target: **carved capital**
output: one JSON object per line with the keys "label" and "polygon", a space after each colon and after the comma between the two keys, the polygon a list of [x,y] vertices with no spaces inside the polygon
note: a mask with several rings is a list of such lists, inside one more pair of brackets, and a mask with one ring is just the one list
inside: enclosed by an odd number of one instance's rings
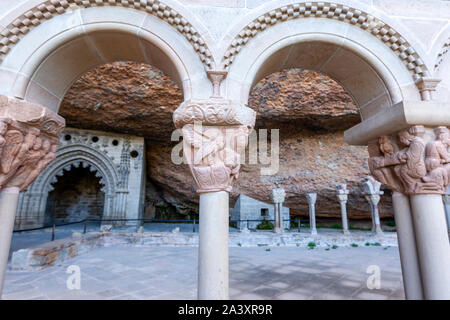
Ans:
{"label": "carved capital", "polygon": [[347,202],[348,198],[349,190],[347,190],[347,185],[345,184],[338,184],[337,187],[337,197],[340,202]]}
{"label": "carved capital", "polygon": [[317,197],[317,194],[315,193],[307,193],[306,196],[307,201],[309,205],[314,205],[316,201]]}
{"label": "carved capital", "polygon": [[372,174],[377,180],[391,188],[392,190],[406,194],[444,194],[449,184],[450,176],[450,133],[447,127],[427,128],[417,125],[401,131],[393,136],[384,136],[369,144],[369,167]]}
{"label": "carved capital", "polygon": [[427,101],[432,100],[432,94],[436,89],[437,85],[441,82],[441,79],[437,79],[426,77],[422,77],[418,79],[417,79],[415,83],[421,94],[422,99],[423,101]]}
{"label": "carved capital", "polygon": [[281,188],[276,188],[278,189],[272,189],[270,195],[272,202],[276,204],[284,202],[286,194],[285,190]]}
{"label": "carved capital", "polygon": [[380,191],[381,185],[382,184],[371,176],[367,176],[364,180],[363,178],[363,194],[366,195],[382,195],[385,193],[382,191]]}
{"label": "carved capital", "polygon": [[47,165],[55,159],[58,142],[58,137],[64,128],[65,124],[65,120],[55,113],[44,107],[34,104],[0,95],[0,189],[11,187],[18,187],[20,191],[24,191]]}
{"label": "carved capital", "polygon": [[199,123],[197,124],[187,124],[182,128],[183,138],[183,152],[195,181],[198,193],[224,191],[231,192],[233,183],[238,177],[240,166],[240,155],[247,145],[248,140],[249,128],[243,125],[229,126],[204,126]]}
{"label": "carved capital", "polygon": [[211,99],[199,100],[191,100],[183,102],[174,112],[173,117],[175,127],[180,129],[187,124],[201,123],[202,125],[213,126],[245,126],[249,128],[253,128],[255,121],[256,115],[255,111],[245,106],[234,103],[230,100],[219,98],[209,98]]}

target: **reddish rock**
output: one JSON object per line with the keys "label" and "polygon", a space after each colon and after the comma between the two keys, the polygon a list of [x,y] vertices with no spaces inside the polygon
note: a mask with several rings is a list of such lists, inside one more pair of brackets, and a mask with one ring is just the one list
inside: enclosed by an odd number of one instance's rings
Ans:
{"label": "reddish rock", "polygon": [[[339,217],[339,208],[335,193],[335,184],[347,182],[350,192],[348,210],[349,218],[370,218],[369,207],[359,191],[360,180],[368,174],[366,148],[350,146],[343,142],[343,131],[360,121],[357,109],[349,95],[335,81],[319,73],[295,69],[272,74],[260,81],[252,90],[248,105],[258,112],[256,128],[280,129],[280,170],[275,176],[260,176],[260,166],[247,164],[242,166],[240,177],[231,195],[231,206],[241,192],[268,203],[270,190],[278,185],[285,188],[287,192],[286,204],[294,214],[307,215],[307,205],[304,192],[318,192],[317,217]],[[68,126],[133,134],[146,138],[148,183],[146,199],[149,207],[154,207],[168,217],[175,214],[185,215],[198,212],[198,199],[188,167],[184,165],[174,165],[170,159],[172,147],[178,142],[171,142],[170,137],[173,130],[172,113],[182,101],[182,94],[176,84],[156,69],[147,65],[124,62],[119,62],[100,67],[86,74],[76,82],[68,92],[61,106],[60,113],[66,120]],[[382,217],[391,217],[391,204],[389,196],[383,196],[380,211]]]}

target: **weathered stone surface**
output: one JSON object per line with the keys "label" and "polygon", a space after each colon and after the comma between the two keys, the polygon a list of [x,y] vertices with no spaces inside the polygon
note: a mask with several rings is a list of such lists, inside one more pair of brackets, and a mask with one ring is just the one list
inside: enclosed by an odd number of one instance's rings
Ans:
{"label": "weathered stone surface", "polygon": [[87,73],[77,81],[67,93],[60,109],[60,113],[70,125],[79,128],[127,133],[145,137],[150,143],[167,143],[173,130],[175,129],[171,115],[183,100],[181,90],[166,76],[160,71],[148,65],[124,62],[117,62],[99,67]]}
{"label": "weathered stone surface", "polygon": [[[279,186],[287,191],[285,205],[290,208],[292,214],[301,214],[307,216],[308,208],[304,193],[317,191],[316,217],[340,217],[339,203],[336,199],[336,183],[347,183],[349,191],[348,212],[350,218],[370,218],[370,211],[367,203],[361,194],[360,180],[369,174],[367,163],[367,148],[350,146],[344,143],[342,131],[359,122],[359,114],[349,95],[336,82],[325,76],[314,72],[297,69],[271,74],[258,83],[251,92],[249,107],[257,111],[256,128],[280,129],[280,170],[276,176],[260,176],[260,165],[242,164],[239,178],[235,184],[231,195],[232,205],[241,192],[262,201],[270,202],[270,190]],[[59,112],[65,118],[69,126],[106,130],[144,136],[146,140],[147,172],[148,178],[146,200],[147,204],[146,215],[168,218],[178,215],[188,215],[197,212],[198,200],[192,176],[187,165],[175,165],[170,161],[171,149],[179,142],[171,142],[170,137],[174,128],[172,115],[183,99],[181,92],[171,80],[156,69],[146,65],[121,62],[100,67],[88,73],[75,83],[67,94]],[[392,214],[389,193],[381,197],[380,212],[382,217]]]}
{"label": "weathered stone surface", "polygon": [[280,131],[282,136],[291,134],[301,128],[326,131],[345,130],[361,121],[356,107],[353,103],[351,98],[340,85],[330,78],[319,73],[297,69],[292,69],[272,74],[260,81],[252,90],[249,100],[249,104],[257,113],[256,128],[284,128]]}

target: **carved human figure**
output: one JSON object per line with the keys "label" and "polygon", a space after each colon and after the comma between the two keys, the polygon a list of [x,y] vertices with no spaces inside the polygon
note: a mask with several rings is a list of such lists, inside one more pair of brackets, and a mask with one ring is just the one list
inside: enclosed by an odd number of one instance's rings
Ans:
{"label": "carved human figure", "polygon": [[375,146],[376,150],[375,151],[369,150],[372,156],[369,160],[369,168],[374,178],[384,184],[389,186],[393,189],[400,192],[403,188],[396,178],[392,169],[394,165],[399,163],[396,157],[394,145],[392,141],[386,136],[381,136],[378,140]]}
{"label": "carved human figure", "polygon": [[8,182],[7,186],[16,186],[20,188],[20,191],[25,191],[28,187],[46,166],[52,161],[56,158],[56,154],[58,142],[56,141],[51,142],[49,139],[45,139],[40,149],[36,150],[38,143],[36,143],[27,159],[23,164],[17,171],[13,179],[9,182]]}
{"label": "carved human figure", "polygon": [[[23,163],[25,161],[30,149],[34,146],[37,138],[40,131],[36,129],[32,128],[26,133],[25,138],[19,130],[11,130],[7,131],[6,136],[6,144],[3,150],[2,156],[0,160],[1,171],[0,178],[0,188],[2,188],[11,177],[13,177],[17,170]],[[39,141],[37,147],[38,145],[40,149],[40,143]]]}
{"label": "carved human figure", "polygon": [[247,141],[248,129],[244,126],[229,128],[225,130],[217,127],[209,127],[198,125],[192,125],[188,124],[183,127],[184,151],[198,188],[197,192],[205,192],[222,190],[227,191],[231,191],[232,183],[237,179],[240,166],[240,155],[239,150],[245,147]]}
{"label": "carved human figure", "polygon": [[423,182],[419,183],[419,187],[421,190],[433,192],[443,193],[446,187],[449,183],[449,175],[447,170],[448,164],[450,161],[450,154],[447,149],[450,145],[450,131],[445,127],[439,127],[434,130],[436,140],[429,142],[426,147],[426,154],[425,163],[428,174],[422,178]]}
{"label": "carved human figure", "polygon": [[14,176],[7,182],[5,186],[15,186],[20,187],[25,179],[29,176],[30,173],[40,160],[44,156],[46,151],[42,150],[43,142],[42,138],[36,137],[32,146],[25,154],[24,160],[20,164],[20,165],[14,173]]}
{"label": "carved human figure", "polygon": [[[22,140],[23,135],[17,130],[11,130],[7,132],[7,143],[2,156],[2,167],[3,173],[7,174],[8,178],[12,176],[26,158],[30,149],[35,145],[36,140],[40,134],[40,130],[34,128],[30,128],[27,132],[24,138]],[[38,145],[40,149],[40,143],[39,141],[37,147]],[[3,185],[0,181],[0,186]]]}
{"label": "carved human figure", "polygon": [[422,136],[425,134],[425,130],[423,126],[417,126],[412,127],[407,130],[401,131],[398,135],[400,142],[407,147],[395,153],[394,160],[397,160],[399,164],[394,167],[394,170],[404,187],[405,193],[410,194],[416,193],[417,189],[417,184],[426,173],[426,168],[424,159],[425,147],[425,143]]}

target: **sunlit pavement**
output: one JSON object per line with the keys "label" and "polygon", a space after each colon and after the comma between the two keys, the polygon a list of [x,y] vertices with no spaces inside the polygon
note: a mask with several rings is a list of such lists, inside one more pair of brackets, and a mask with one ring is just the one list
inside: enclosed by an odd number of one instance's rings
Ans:
{"label": "sunlit pavement", "polygon": [[[274,247],[230,248],[230,299],[404,299],[398,247],[363,246],[357,247],[320,248],[310,249],[302,247]],[[197,282],[197,247],[101,247],[57,265],[40,271],[7,271],[4,290],[3,299],[195,299]],[[71,274],[67,273],[67,268],[72,265],[79,266],[81,273],[81,289],[68,290],[67,281]],[[380,288],[376,289],[379,269]]]}

